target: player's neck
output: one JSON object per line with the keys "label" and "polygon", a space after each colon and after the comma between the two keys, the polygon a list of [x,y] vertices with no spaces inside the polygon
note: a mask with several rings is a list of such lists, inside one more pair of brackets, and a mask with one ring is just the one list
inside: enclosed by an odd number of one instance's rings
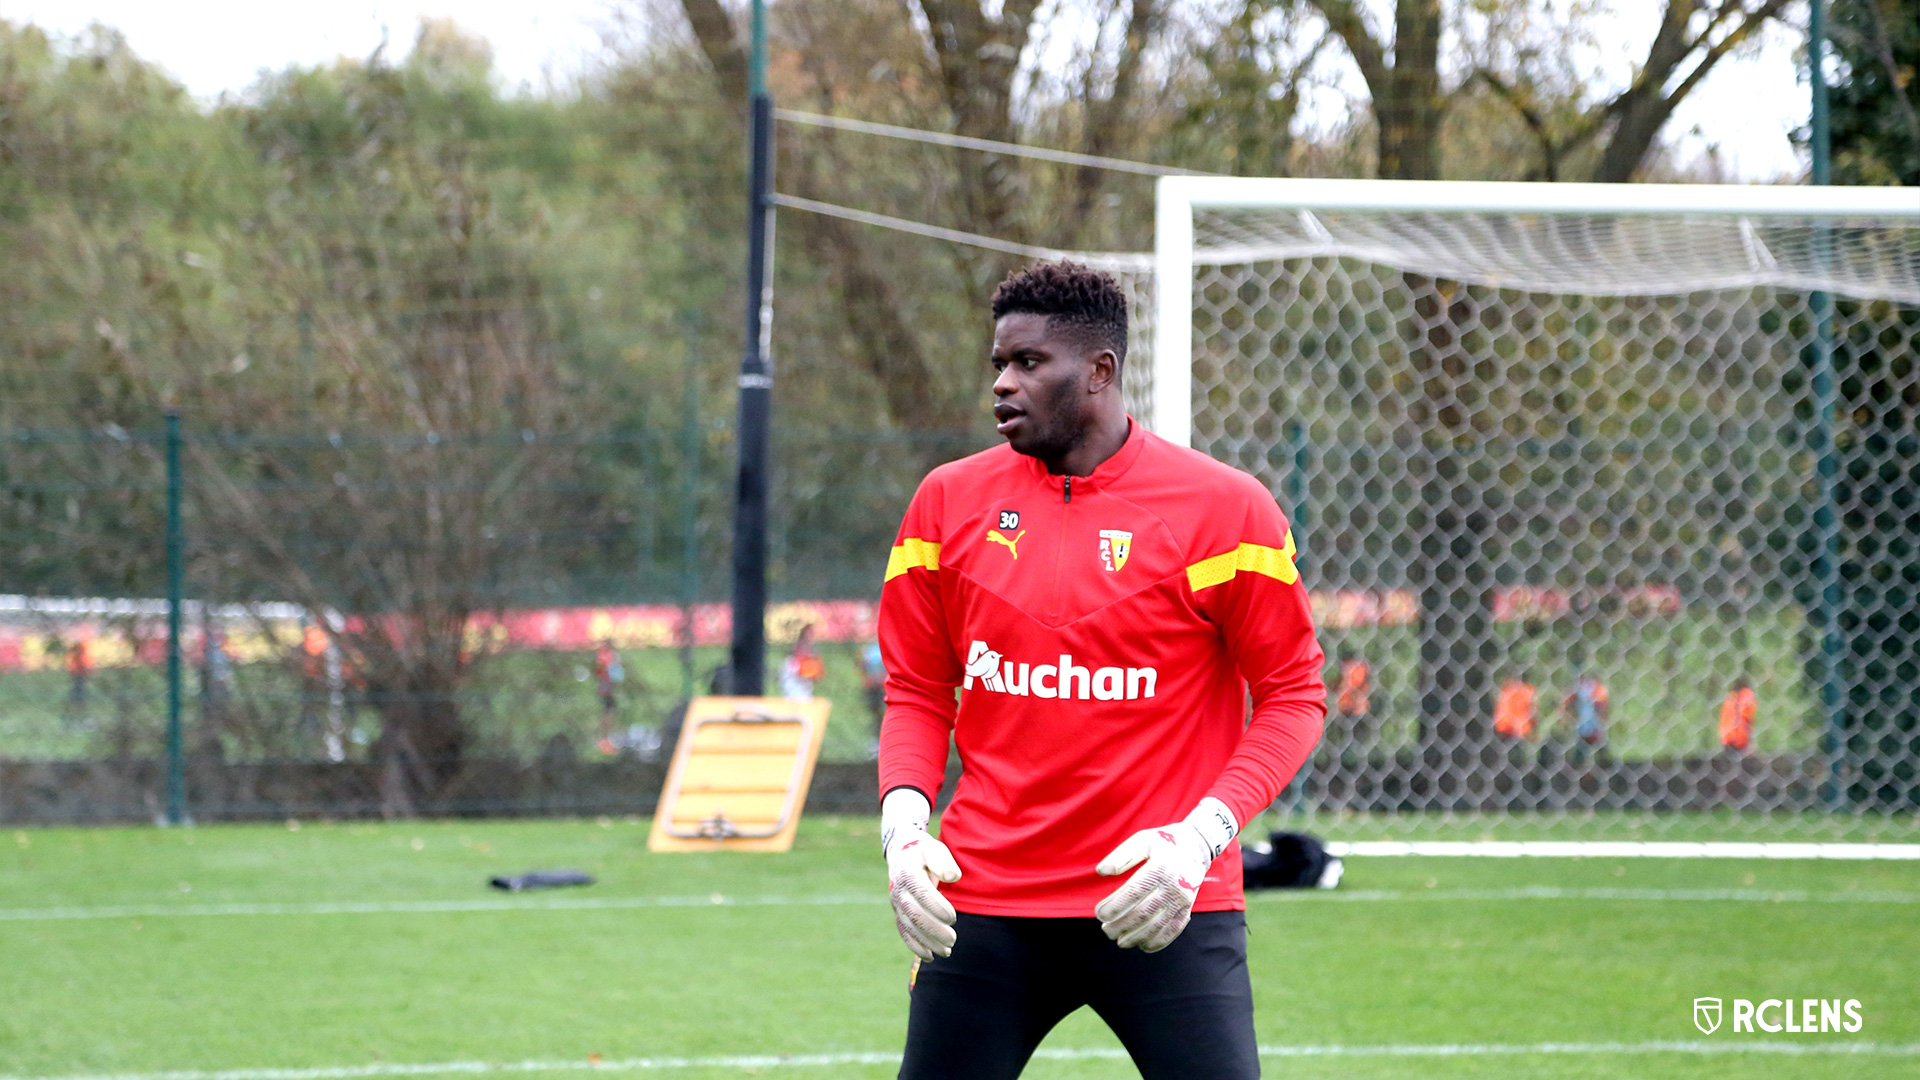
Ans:
{"label": "player's neck", "polygon": [[1084,437],[1070,449],[1057,457],[1043,457],[1039,459],[1050,474],[1080,477],[1090,476],[1100,465],[1120,451],[1130,435],[1130,422],[1124,411],[1116,410],[1110,415],[1098,416],[1086,431]]}

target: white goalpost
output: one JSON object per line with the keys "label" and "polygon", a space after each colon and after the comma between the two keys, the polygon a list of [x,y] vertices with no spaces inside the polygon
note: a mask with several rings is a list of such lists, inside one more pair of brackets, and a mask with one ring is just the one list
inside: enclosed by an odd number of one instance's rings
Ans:
{"label": "white goalpost", "polygon": [[1153,430],[1262,476],[1294,521],[1333,676],[1359,662],[1371,678],[1334,705],[1326,743],[1287,801],[1299,813],[1464,814],[1495,822],[1538,811],[1576,812],[1633,829],[1713,820],[1711,836],[1886,840],[1912,833],[1920,782],[1920,583],[1902,578],[1920,550],[1920,194],[1904,189],[1359,181],[1172,176],[1159,179],[1152,280],[1129,282],[1140,300],[1127,397]]}

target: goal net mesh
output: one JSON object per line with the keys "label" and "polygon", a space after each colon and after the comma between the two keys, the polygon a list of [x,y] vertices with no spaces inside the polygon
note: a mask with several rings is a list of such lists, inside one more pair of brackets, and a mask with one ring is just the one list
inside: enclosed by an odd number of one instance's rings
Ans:
{"label": "goal net mesh", "polygon": [[[1455,819],[1472,830],[1557,813],[1571,836],[1883,840],[1912,834],[1920,791],[1920,343],[1920,222],[1905,220],[1200,209],[1194,214],[1192,444],[1265,480],[1291,517],[1327,663],[1329,715],[1325,742],[1281,804],[1301,814],[1363,815],[1388,829]],[[1127,273],[1139,321],[1126,378],[1137,417],[1153,402],[1149,275]]]}

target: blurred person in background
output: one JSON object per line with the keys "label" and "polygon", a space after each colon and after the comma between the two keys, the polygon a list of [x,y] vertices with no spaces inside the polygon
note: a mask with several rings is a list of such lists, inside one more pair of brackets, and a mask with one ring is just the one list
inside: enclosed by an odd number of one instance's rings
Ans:
{"label": "blurred person in background", "polygon": [[66,645],[65,656],[66,667],[70,677],[70,687],[68,701],[69,720],[76,722],[84,718],[88,683],[93,666],[88,643],[77,637]]}
{"label": "blurred person in background", "polygon": [[1577,762],[1583,759],[1586,747],[1598,749],[1604,746],[1606,737],[1606,722],[1610,714],[1610,696],[1605,684],[1591,674],[1581,672],[1576,679],[1573,688],[1562,701],[1562,714],[1572,722],[1574,738],[1572,759]]}
{"label": "blurred person in background", "polygon": [[1736,679],[1732,688],[1721,702],[1718,721],[1720,743],[1723,749],[1738,754],[1745,754],[1751,747],[1753,721],[1757,718],[1757,699],[1749,679],[1743,675]]}
{"label": "blurred person in background", "polygon": [[299,731],[305,735],[319,730],[318,706],[327,694],[326,664],[325,659],[328,648],[326,633],[317,625],[309,624],[304,630],[297,654],[301,675],[301,697]]}
{"label": "blurred person in background", "polygon": [[218,762],[224,759],[225,750],[221,735],[228,725],[228,707],[233,695],[233,663],[228,651],[225,629],[211,617],[202,621],[202,633],[199,677],[200,691],[198,695],[199,721],[197,728],[197,744],[193,752],[204,762]]}
{"label": "blurred person in background", "polygon": [[860,656],[863,696],[871,716],[873,725],[872,740],[869,747],[870,756],[877,757],[879,735],[884,717],[886,671],[878,641],[867,643]]}
{"label": "blurred person in background", "polygon": [[1536,729],[1535,703],[1536,691],[1531,682],[1518,678],[1510,678],[1503,683],[1497,699],[1494,718],[1494,728],[1497,734],[1518,741],[1526,741],[1532,738]]}
{"label": "blurred person in background", "polygon": [[824,675],[824,663],[813,646],[814,627],[809,623],[799,631],[791,651],[782,662],[779,672],[781,695],[789,700],[810,701],[813,696],[815,683]]}
{"label": "blurred person in background", "polygon": [[1335,708],[1339,730],[1350,745],[1362,748],[1371,738],[1370,706],[1371,680],[1370,665],[1344,645],[1339,652],[1340,673]]}
{"label": "blurred person in background", "polygon": [[600,726],[600,737],[596,748],[604,755],[614,755],[619,749],[614,737],[616,707],[615,686],[624,682],[624,667],[620,656],[609,639],[603,639],[596,650],[593,667],[597,693],[601,705]]}
{"label": "blurred person in background", "polygon": [[227,636],[224,630],[216,624],[209,627],[206,645],[206,659],[210,688],[223,700],[231,695],[234,678],[234,669]]}

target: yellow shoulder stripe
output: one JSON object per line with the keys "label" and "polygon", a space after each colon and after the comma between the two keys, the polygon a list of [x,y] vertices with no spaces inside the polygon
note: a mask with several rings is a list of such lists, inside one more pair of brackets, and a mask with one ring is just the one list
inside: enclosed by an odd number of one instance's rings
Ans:
{"label": "yellow shoulder stripe", "polygon": [[1195,592],[1230,581],[1241,571],[1261,574],[1291,585],[1299,579],[1293,556],[1297,549],[1290,529],[1286,534],[1281,549],[1243,542],[1235,549],[1188,566],[1187,571],[1190,587]]}
{"label": "yellow shoulder stripe", "polygon": [[931,571],[938,571],[941,544],[916,538],[906,538],[891,549],[884,581],[890,581],[895,577],[917,567],[922,567]]}

